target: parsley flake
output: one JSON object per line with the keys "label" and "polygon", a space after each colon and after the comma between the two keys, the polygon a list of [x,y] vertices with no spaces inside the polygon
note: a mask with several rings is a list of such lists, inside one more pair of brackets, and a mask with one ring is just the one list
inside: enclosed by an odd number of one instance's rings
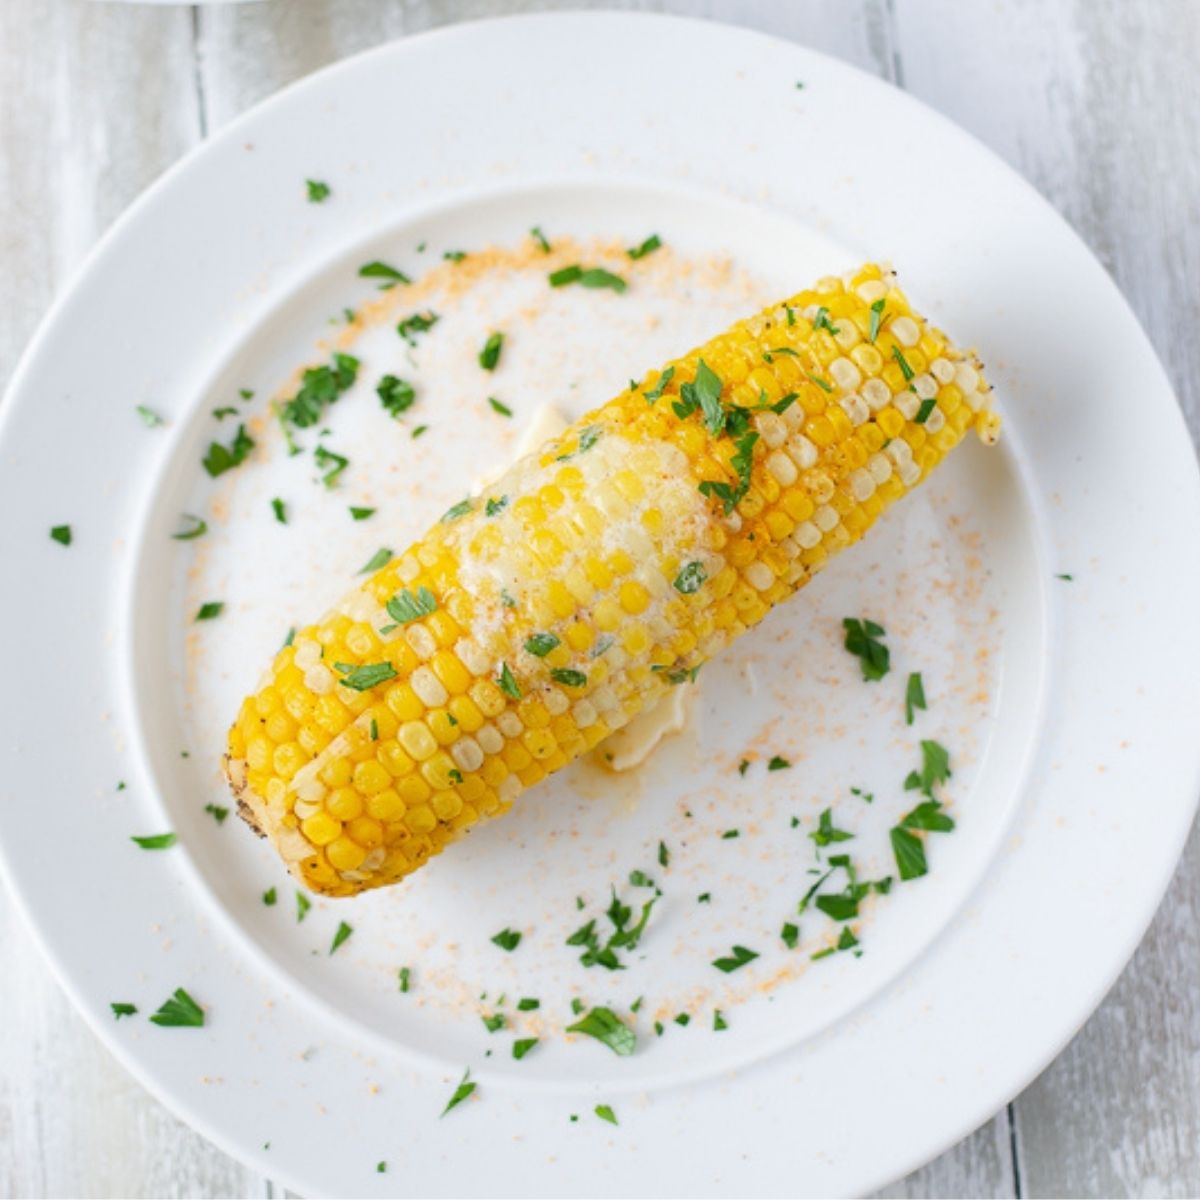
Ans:
{"label": "parsley flake", "polygon": [[713,961],[712,965],[724,973],[730,973],[746,965],[758,957],[758,953],[743,946],[733,945],[730,956],[723,956]]}
{"label": "parsley flake", "polygon": [[497,946],[510,953],[516,949],[522,940],[523,933],[506,928],[489,939]]}
{"label": "parsley flake", "polygon": [[629,258],[636,261],[645,257],[661,247],[663,243],[657,234],[649,236],[639,246],[628,248],[626,252]]}
{"label": "parsley flake", "polygon": [[501,666],[501,671],[497,681],[499,688],[507,695],[514,699],[520,699],[522,695],[520,688],[507,663],[503,662]]}
{"label": "parsley flake", "polygon": [[887,634],[882,626],[868,619],[846,618],[842,621],[845,632],[844,646],[847,651],[860,659],[864,681],[878,681],[886,675],[890,668],[890,652],[881,640]]}
{"label": "parsley flake", "polygon": [[123,1002],[111,1002],[110,1007],[116,1020],[124,1016],[132,1016],[138,1012],[137,1007],[131,1003]]}
{"label": "parsley flake", "polygon": [[560,645],[560,639],[555,635],[548,633],[534,633],[525,642],[524,647],[527,652],[537,657],[544,657]]}
{"label": "parsley flake", "polygon": [[382,279],[387,281],[381,285],[380,290],[388,290],[399,284],[408,284],[412,282],[410,278],[398,269],[384,262],[376,260],[365,264],[359,268],[358,275],[363,278],[371,278]]}
{"label": "parsley flake", "polygon": [[195,622],[210,620],[214,619],[220,615],[224,608],[224,602],[214,601],[210,601],[201,605],[194,618]]}
{"label": "parsley flake", "polygon": [[246,431],[244,424],[239,426],[232,443],[228,447],[218,442],[211,442],[201,464],[211,478],[216,478],[244,462],[256,444]]}
{"label": "parsley flake", "polygon": [[329,953],[331,955],[353,934],[353,927],[344,921],[340,921],[332,941]]}
{"label": "parsley flake", "polygon": [[355,691],[362,692],[369,690],[381,683],[396,678],[397,673],[391,662],[355,665],[338,662],[333,667],[344,677],[339,681],[341,685]]}
{"label": "parsley flake", "polygon": [[703,564],[698,561],[693,561],[686,564],[680,571],[673,583],[674,588],[682,594],[690,595],[696,593],[707,579],[706,571]]}
{"label": "parsley flake", "polygon": [[372,573],[380,569],[392,560],[393,552],[388,548],[384,547],[377,551],[365,565],[359,570],[358,574],[363,574]]}
{"label": "parsley flake", "polygon": [[204,1025],[204,1012],[191,996],[182,988],[177,988],[171,997],[149,1018],[151,1022],[162,1027],[200,1027]]}
{"label": "parsley flake", "polygon": [[502,332],[494,332],[488,338],[478,356],[479,365],[485,370],[490,372],[495,370],[500,358],[506,334]]}
{"label": "parsley flake", "polygon": [[171,535],[173,540],[192,540],[204,535],[208,530],[207,522],[200,518],[190,514],[184,514],[182,518],[184,522],[191,522],[189,526]]}
{"label": "parsley flake", "polygon": [[518,1061],[524,1058],[538,1043],[539,1039],[534,1037],[515,1040],[512,1047],[512,1057]]}
{"label": "parsley flake", "polygon": [[177,841],[177,835],[171,831],[165,834],[142,836],[132,836],[130,840],[144,850],[159,850],[169,848],[175,845]]}
{"label": "parsley flake", "polygon": [[922,677],[920,673],[910,673],[907,680],[905,701],[906,725],[912,725],[914,721],[914,711],[918,709],[923,710],[927,709]]}
{"label": "parsley flake", "polygon": [[331,189],[327,183],[318,180],[306,179],[307,199],[309,203],[321,203],[325,201],[331,193]]}
{"label": "parsley flake", "polygon": [[514,411],[495,397],[489,395],[488,403],[492,410],[505,417],[511,418]]}
{"label": "parsley flake", "polygon": [[464,1074],[447,1104],[440,1115],[443,1117],[470,1097],[476,1090],[477,1084],[469,1079],[470,1073],[469,1068]]}
{"label": "parsley flake", "polygon": [[422,618],[436,611],[438,607],[436,599],[428,588],[422,585],[414,592],[406,588],[389,599],[385,606],[387,612],[397,624],[402,625]]}
{"label": "parsley flake", "polygon": [[567,1032],[581,1033],[600,1041],[620,1057],[632,1055],[636,1047],[636,1034],[609,1009],[605,1007],[597,1007],[592,1009],[577,1022],[566,1027]]}
{"label": "parsley flake", "polygon": [[392,417],[398,417],[415,404],[416,396],[414,385],[390,373],[381,378],[376,387],[376,391],[382,406]]}

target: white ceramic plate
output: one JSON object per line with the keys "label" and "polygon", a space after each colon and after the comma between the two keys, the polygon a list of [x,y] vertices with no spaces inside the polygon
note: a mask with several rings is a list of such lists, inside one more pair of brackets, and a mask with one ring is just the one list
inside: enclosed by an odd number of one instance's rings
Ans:
{"label": "white ceramic plate", "polygon": [[[778,1194],[864,1192],[912,1168],[978,1125],[1037,1072],[1085,1019],[1128,958],[1164,890],[1193,813],[1200,755],[1176,730],[1197,705],[1198,495],[1194,458],[1172,395],[1143,334],[1109,280],[1068,228],[1012,172],[950,125],[891,88],[801,48],[731,28],[651,16],[567,14],[466,25],[390,45],[318,74],[241,119],[170,173],[115,227],[39,333],[0,412],[1,610],[11,679],[0,749],[0,842],[10,885],[79,1008],[137,1077],[215,1142],[303,1193]],[[573,767],[400,888],[346,902],[317,901],[302,924],[275,856],[232,819],[218,826],[204,805],[227,803],[217,769],[225,724],[287,626],[321,610],[379,545],[402,546],[498,460],[541,399],[574,415],[764,300],[871,257],[891,258],[917,303],[986,358],[1007,425],[1001,449],[967,448],[800,597],[704,673],[695,721],[643,770],[618,781],[592,764]],[[863,952],[810,960],[832,935],[825,917],[806,912],[795,951],[778,936],[812,877],[816,814],[831,806],[865,873],[888,872],[887,828],[912,802],[900,787],[924,736],[946,743],[956,771],[945,792],[959,828],[930,842],[931,874],[872,899],[858,928]],[[411,355],[382,314],[354,340],[361,381],[329,414],[327,444],[352,460],[336,492],[321,488],[310,455],[287,457],[265,401],[346,332],[335,315],[376,295],[356,267],[381,258],[421,277],[443,319]],[[664,889],[643,946],[620,974],[582,968],[562,940],[637,867]],[[537,223],[565,254],[623,269],[627,294],[550,291],[525,232]],[[639,995],[639,1051],[627,1059],[563,1033],[573,998],[626,1011]],[[840,644],[840,618],[867,614],[887,625],[894,671],[867,685]],[[388,370],[417,380],[419,442],[378,408],[373,385]],[[250,462],[212,482],[199,458],[245,417],[260,445]],[[181,985],[209,1010],[204,1030],[157,1028],[144,1018]],[[510,333],[500,370],[485,378],[473,357],[491,328]],[[931,708],[905,727],[902,679],[921,670]],[[521,261],[445,263],[442,251],[492,245]],[[736,942],[761,958],[728,977],[708,965]],[[437,1116],[468,1065],[479,1092],[442,1121]],[[170,540],[183,512],[205,514],[211,531],[193,543]],[[632,264],[619,251],[654,231],[666,249]],[[177,830],[171,851],[138,851],[129,835]],[[512,955],[489,941],[506,925],[525,934]],[[225,601],[219,621],[192,624],[199,602]],[[325,204],[305,202],[306,177],[332,184]],[[114,1024],[110,1001],[136,1002],[140,1015]],[[538,1035],[538,1048],[514,1062],[512,1038]],[[164,428],[142,428],[135,404],[164,414]],[[75,541],[63,549],[46,531],[69,521]],[[355,931],[334,956],[328,946],[341,920]],[[479,1018],[497,1010],[510,1026],[490,1035]],[[486,407],[488,393],[515,409],[510,423]],[[274,496],[288,501],[288,527],[271,518]],[[597,1103],[616,1109],[616,1129],[592,1115]],[[348,504],[379,509],[355,524]]]}

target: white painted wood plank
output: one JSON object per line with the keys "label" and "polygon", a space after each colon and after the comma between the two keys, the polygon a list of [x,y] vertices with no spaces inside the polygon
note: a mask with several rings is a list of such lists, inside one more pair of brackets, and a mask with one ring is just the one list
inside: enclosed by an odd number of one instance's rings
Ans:
{"label": "white painted wood plank", "polygon": [[[199,137],[189,11],[153,10],[117,5],[11,0],[0,5],[0,307],[0,387],[6,381],[37,321],[90,246],[125,206]],[[0,1011],[0,1196],[263,1195],[266,1184],[176,1121],[117,1065],[86,1028],[52,978],[5,896],[0,895],[0,960],[5,964]]]}
{"label": "white painted wood plank", "polygon": [[[963,5],[949,0],[899,0],[898,39],[909,88],[981,137],[1025,174],[1073,224],[1117,279],[1165,362],[1196,438],[1200,431],[1200,312],[1200,105],[1200,79],[1194,59],[1200,44],[1200,6],[1187,0],[1152,3],[1019,3]],[[1013,1106],[1026,1195],[1200,1195],[1200,834],[1194,833],[1167,898],[1138,953],[1101,1008],[1065,1052]],[[1153,819],[1153,797],[1129,797]],[[948,32],[952,53],[939,41]]]}

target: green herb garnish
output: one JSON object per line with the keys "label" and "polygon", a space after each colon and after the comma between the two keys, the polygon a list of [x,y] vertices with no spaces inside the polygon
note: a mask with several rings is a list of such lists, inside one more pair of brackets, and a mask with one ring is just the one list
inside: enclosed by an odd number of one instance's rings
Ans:
{"label": "green herb garnish", "polygon": [[353,928],[343,920],[338,925],[328,954],[332,955],[353,933]]}
{"label": "green herb garnish", "polygon": [[842,621],[845,633],[844,645],[846,650],[860,659],[863,677],[867,681],[878,681],[886,675],[890,668],[890,652],[880,639],[887,635],[883,627],[868,619],[847,618]]}
{"label": "green herb garnish", "polygon": [[376,513],[376,508],[372,507],[366,507],[350,506],[349,511],[351,516],[354,521],[360,521],[368,519]]}
{"label": "green herb garnish", "polygon": [[758,957],[758,953],[743,946],[733,945],[730,956],[723,956],[713,961],[712,965],[724,973],[730,973],[741,968]]}
{"label": "green herb garnish", "polygon": [[388,290],[398,284],[409,284],[413,281],[402,272],[389,264],[376,260],[363,265],[359,268],[358,275],[364,278],[374,278],[386,280],[379,290]]}
{"label": "green herb garnish", "polygon": [[177,988],[171,997],[149,1018],[152,1023],[164,1027],[200,1027],[204,1025],[204,1012],[189,994],[182,988]]}
{"label": "green herb garnish", "polygon": [[423,313],[416,313],[400,321],[396,327],[397,333],[411,346],[415,346],[417,336],[427,332],[439,321],[439,315],[430,310]]}
{"label": "green herb garnish", "polygon": [[513,410],[493,396],[488,396],[488,403],[492,410],[500,415],[511,418],[513,415]]}
{"label": "green herb garnish", "polygon": [[535,1037],[515,1040],[512,1047],[512,1057],[517,1060],[523,1059],[529,1052],[532,1048],[538,1044],[539,1039]]}
{"label": "green herb garnish", "polygon": [[912,725],[914,720],[914,711],[918,709],[923,710],[927,709],[921,673],[910,673],[907,680],[905,701],[906,725]]}
{"label": "green herb garnish", "polygon": [[706,571],[702,563],[698,561],[693,561],[686,564],[680,571],[673,583],[674,588],[682,594],[695,594],[707,579]]}
{"label": "green herb garnish", "polygon": [[883,315],[885,303],[885,299],[881,297],[870,305],[870,318],[868,339],[871,344],[875,342],[883,321]]}
{"label": "green herb garnish", "polygon": [[783,770],[790,769],[792,765],[789,760],[777,755],[768,760],[767,770],[773,772]]}
{"label": "green herb garnish", "polygon": [[555,668],[550,671],[550,676],[554,681],[569,687],[580,688],[587,686],[587,675],[577,670],[562,668]]}
{"label": "green herb garnish", "polygon": [[560,645],[560,639],[555,635],[548,633],[534,633],[525,642],[524,647],[527,652],[537,657],[544,657],[554,649]]}
{"label": "green herb garnish", "polygon": [[436,599],[428,588],[422,585],[414,592],[408,589],[404,589],[389,599],[385,606],[387,612],[399,626],[422,618],[436,611],[438,607]]}
{"label": "green herb garnish", "polygon": [[321,203],[325,201],[331,193],[331,189],[328,184],[322,181],[306,179],[307,198],[310,203]]}
{"label": "green herb garnish", "polygon": [[255,446],[253,439],[247,433],[244,425],[239,425],[237,432],[231,444],[227,447],[217,442],[211,442],[201,463],[210,477],[215,478],[244,462]]}
{"label": "green herb garnish", "polygon": [[229,814],[230,810],[226,807],[210,803],[205,804],[205,812],[212,816],[218,825],[222,825]]}
{"label": "green herb garnish", "polygon": [[131,1003],[123,1002],[111,1002],[110,1007],[113,1013],[115,1019],[119,1020],[122,1016],[132,1016],[138,1012],[137,1007]]}
{"label": "green herb garnish", "polygon": [[613,1110],[609,1105],[603,1104],[599,1104],[594,1107],[594,1112],[597,1117],[615,1126],[619,1124],[616,1116]]}
{"label": "green herb garnish", "polygon": [[547,239],[539,226],[533,226],[530,231],[530,235],[537,243],[543,252],[547,254],[551,252],[551,244]]}
{"label": "green herb garnish", "polygon": [[159,850],[169,848],[175,845],[177,840],[177,835],[171,831],[165,834],[142,836],[132,836],[130,840],[144,850]]}
{"label": "green herb garnish", "polygon": [[311,907],[311,902],[303,892],[296,891],[297,917],[297,923],[301,923],[305,918]]}
{"label": "green herb garnish", "polygon": [[264,905],[269,907],[277,905],[277,892],[275,887],[272,887],[263,893],[261,898]]}
{"label": "green herb garnish", "polygon": [[820,813],[817,830],[808,833],[808,837],[819,847],[824,847],[828,845],[853,839],[854,835],[846,831],[838,829],[833,825],[831,808],[827,808]]}
{"label": "green herb garnish", "polygon": [[184,514],[182,520],[193,523],[189,527],[171,535],[173,540],[192,540],[204,535],[209,529],[205,520],[190,514]]}
{"label": "green herb garnish", "polygon": [[798,943],[799,935],[799,931],[798,926],[790,922],[786,922],[782,927],[780,936],[785,945],[790,949],[795,949]]}
{"label": "green herb garnish", "polygon": [[394,553],[388,548],[384,547],[377,551],[358,573],[361,574],[371,573],[381,568],[391,561]]}
{"label": "green herb garnish", "polygon": [[510,928],[506,928],[490,939],[494,944],[507,952],[513,952],[520,943],[523,935],[520,931],[515,931]]}
{"label": "green herb garnish", "polygon": [[335,662],[334,667],[343,677],[339,682],[349,689],[360,692],[367,691],[381,683],[397,677],[397,673],[391,662],[355,665]]}
{"label": "green herb garnish", "polygon": [[415,403],[416,395],[414,386],[409,382],[391,374],[387,374],[377,384],[376,391],[382,406],[391,416],[397,417],[409,409]]}
{"label": "green herb garnish", "polygon": [[478,360],[481,367],[489,372],[494,370],[499,362],[506,334],[502,332],[495,332],[489,336],[478,356]]}
{"label": "green herb garnish", "polygon": [[447,1104],[440,1115],[443,1117],[471,1096],[476,1090],[477,1084],[469,1079],[470,1073],[469,1068],[464,1074]]}
{"label": "green herb garnish", "polygon": [[503,692],[514,699],[520,699],[522,694],[520,689],[507,663],[503,661],[498,681],[498,685]]}
{"label": "green herb garnish", "polygon": [[201,605],[194,618],[196,622],[214,619],[220,615],[224,608],[224,602],[214,601],[210,601]]}
{"label": "green herb garnish", "polygon": [[164,418],[146,405],[137,405],[136,410],[144,425],[149,428],[158,427],[164,425]]}
{"label": "green herb garnish", "polygon": [[915,376],[915,373],[910,366],[898,345],[893,345],[892,350],[892,356],[900,367],[904,380],[909,383]]}
{"label": "green herb garnish", "polygon": [[631,1056],[636,1048],[636,1036],[633,1030],[625,1024],[607,1007],[596,1007],[591,1010],[579,1021],[567,1027],[567,1032],[582,1033],[603,1043],[619,1056]]}
{"label": "green herb garnish", "polygon": [[471,512],[473,508],[473,501],[469,497],[454,505],[443,514],[440,519],[441,523],[447,524],[452,523]]}
{"label": "green herb garnish", "polygon": [[645,257],[662,246],[662,242],[657,234],[647,237],[639,246],[628,248],[627,253],[628,257],[633,260],[639,260]]}

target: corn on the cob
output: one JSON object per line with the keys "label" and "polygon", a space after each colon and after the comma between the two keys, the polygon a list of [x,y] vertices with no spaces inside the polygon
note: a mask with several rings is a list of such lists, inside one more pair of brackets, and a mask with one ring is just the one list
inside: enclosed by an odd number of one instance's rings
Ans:
{"label": "corn on the cob", "polygon": [[989,442],[999,430],[977,363],[913,313],[890,273],[868,266],[775,305],[656,372],[518,463],[481,498],[454,506],[422,540],[361,583],[323,620],[297,633],[244,704],[229,736],[227,772],[246,820],[272,838],[293,874],[316,892],[345,896],[400,880],[479,821],[508,809],[518,794],[600,742],[806,583],[833,553],[858,539],[883,509],[917,484],[972,426]]}

